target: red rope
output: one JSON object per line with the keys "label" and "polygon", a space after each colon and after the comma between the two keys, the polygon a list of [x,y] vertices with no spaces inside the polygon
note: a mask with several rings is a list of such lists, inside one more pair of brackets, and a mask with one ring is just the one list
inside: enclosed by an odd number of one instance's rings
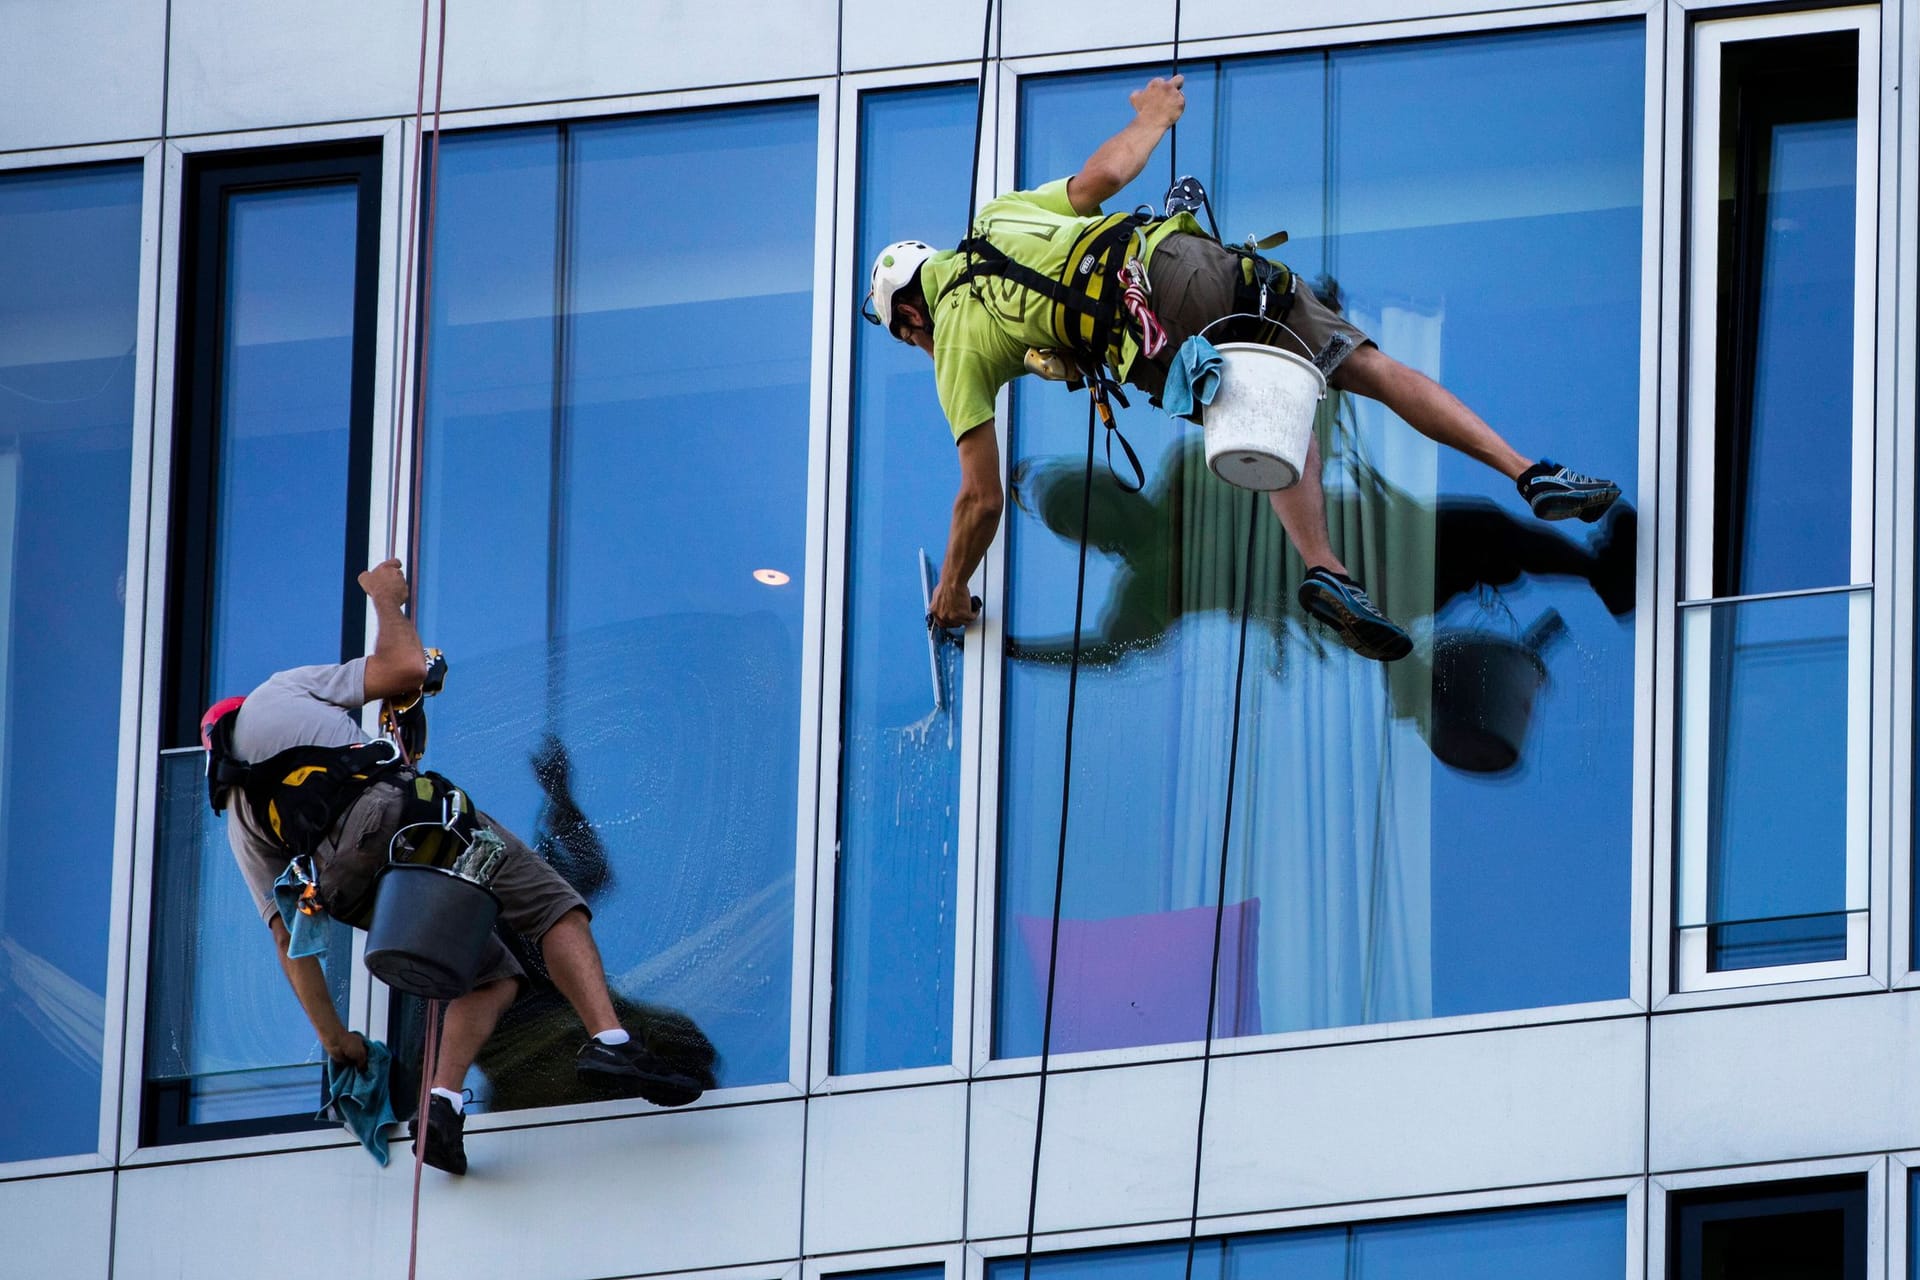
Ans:
{"label": "red rope", "polygon": [[436,1072],[439,1047],[441,1001],[430,999],[427,1003],[421,1082],[414,1125],[415,1132],[408,1270],[408,1280],[416,1280],[420,1195],[432,1084]]}
{"label": "red rope", "polygon": [[[413,424],[412,486],[409,511],[411,527],[407,568],[417,574],[420,554],[424,476],[424,412],[429,350],[435,240],[434,229],[437,220],[438,180],[442,147],[441,128],[445,56],[446,0],[439,0],[439,22],[433,117],[434,145],[430,164],[424,232],[425,244],[422,269],[419,354],[416,369]],[[416,204],[418,203],[416,161]],[[416,122],[416,141],[420,133]]]}
{"label": "red rope", "polygon": [[[387,555],[393,557],[399,542],[399,506],[402,488],[401,404],[409,386],[406,342],[413,319],[413,262],[420,217],[427,44],[433,0],[423,0],[403,283],[405,294],[401,322],[396,337],[401,349],[395,364],[391,429]],[[422,269],[419,358],[413,365],[412,466],[407,569],[417,575],[419,551],[426,353],[430,322],[433,231],[436,211],[445,56],[446,0],[439,0],[433,127],[435,137],[423,230],[427,242]],[[437,1071],[441,1032],[441,1001],[429,1000],[426,1005],[422,1071],[415,1121],[414,1160],[410,1212],[408,1279],[417,1280],[420,1195],[433,1080]]]}

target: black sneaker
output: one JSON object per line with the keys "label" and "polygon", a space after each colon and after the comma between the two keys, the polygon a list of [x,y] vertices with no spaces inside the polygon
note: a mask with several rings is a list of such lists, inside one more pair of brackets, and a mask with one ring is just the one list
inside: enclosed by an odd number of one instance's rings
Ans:
{"label": "black sneaker", "polygon": [[1620,496],[1620,488],[1613,482],[1586,476],[1543,458],[1524,472],[1515,482],[1519,492],[1537,517],[1546,520],[1561,520],[1576,517],[1588,523],[1596,521]]}
{"label": "black sneaker", "polygon": [[[455,1111],[450,1100],[435,1093],[430,1099],[427,1116],[425,1146],[422,1158],[426,1164],[456,1176],[464,1175],[469,1167],[463,1144],[464,1114]],[[420,1140],[418,1119],[409,1123],[409,1133],[417,1144]]]}
{"label": "black sneaker", "polygon": [[591,1038],[576,1055],[576,1075],[586,1085],[599,1091],[624,1097],[638,1096],[659,1106],[673,1107],[686,1105],[700,1098],[706,1086],[705,1082],[670,1065],[655,1055],[637,1039],[611,1046]]}
{"label": "black sneaker", "polygon": [[1343,644],[1362,656],[1377,661],[1396,661],[1411,652],[1412,642],[1407,633],[1378,610],[1361,587],[1351,579],[1325,568],[1313,568],[1300,586],[1296,595],[1303,609],[1332,628]]}

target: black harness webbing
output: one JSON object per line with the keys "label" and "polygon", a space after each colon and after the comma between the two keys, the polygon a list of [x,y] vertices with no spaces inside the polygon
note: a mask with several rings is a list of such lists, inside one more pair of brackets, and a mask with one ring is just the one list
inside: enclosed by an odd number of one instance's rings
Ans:
{"label": "black harness webbing", "polygon": [[1066,280],[1054,279],[1013,259],[984,235],[973,235],[958,246],[969,261],[955,279],[954,288],[988,277],[1001,277],[1053,302],[1053,331],[1062,345],[1081,358],[1082,364],[1095,370],[1108,364],[1107,353],[1116,342],[1124,287],[1118,278],[1138,229],[1156,219],[1141,213],[1113,215],[1089,227],[1069,253]]}

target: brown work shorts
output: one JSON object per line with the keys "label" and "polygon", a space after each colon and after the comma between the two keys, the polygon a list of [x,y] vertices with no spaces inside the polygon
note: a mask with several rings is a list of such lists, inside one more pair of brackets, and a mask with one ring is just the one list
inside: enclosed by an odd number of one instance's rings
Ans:
{"label": "brown work shorts", "polygon": [[[1152,305],[1170,340],[1158,358],[1136,357],[1126,380],[1158,401],[1173,355],[1187,339],[1234,312],[1243,258],[1207,237],[1175,232],[1157,245],[1147,263]],[[1344,358],[1372,339],[1325,304],[1295,277],[1292,299],[1282,327],[1269,326],[1257,335],[1230,333],[1228,325],[1219,325],[1207,334],[1210,341],[1257,340],[1309,357],[1330,381]]]}
{"label": "brown work shorts", "polygon": [[[344,814],[331,835],[315,852],[315,874],[320,896],[330,911],[344,918],[368,909],[375,878],[388,861],[390,843],[399,826],[404,793],[390,781],[373,784]],[[500,837],[507,847],[489,887],[501,903],[501,921],[515,932],[536,943],[556,921],[574,908],[588,910],[582,897],[546,862],[513,833],[483,813],[476,813],[477,821]],[[476,987],[503,978],[525,979],[524,970],[498,937],[489,937]]]}

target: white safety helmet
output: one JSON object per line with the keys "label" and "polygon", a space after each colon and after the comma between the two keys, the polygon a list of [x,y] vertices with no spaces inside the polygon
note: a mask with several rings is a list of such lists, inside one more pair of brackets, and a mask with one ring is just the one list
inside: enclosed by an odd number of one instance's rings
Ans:
{"label": "white safety helmet", "polygon": [[880,251],[874,262],[871,275],[871,288],[868,300],[871,309],[868,318],[891,331],[893,326],[893,300],[898,290],[912,283],[921,267],[937,251],[927,244],[916,240],[903,240],[889,245]]}

